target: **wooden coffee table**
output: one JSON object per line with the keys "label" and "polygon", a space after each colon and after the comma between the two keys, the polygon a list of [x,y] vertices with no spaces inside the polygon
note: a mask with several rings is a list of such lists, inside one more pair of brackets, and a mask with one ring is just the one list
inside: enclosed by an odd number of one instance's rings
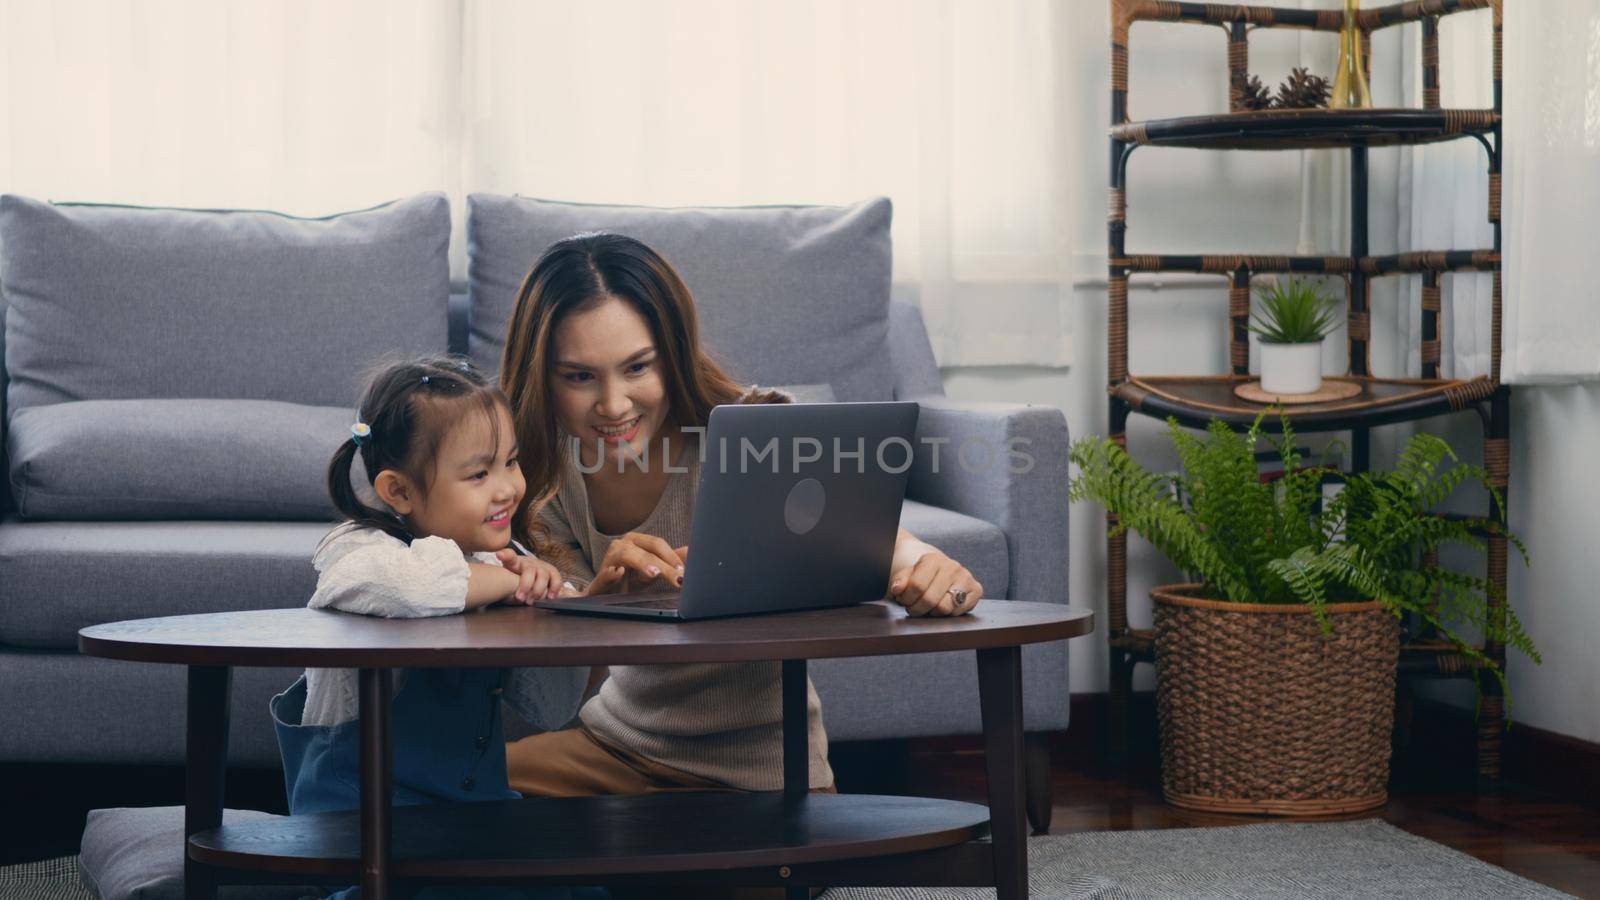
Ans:
{"label": "wooden coffee table", "polygon": [[[882,602],[838,609],[683,623],[662,623],[558,614],[522,607],[427,619],[394,620],[307,609],[205,614],[110,623],[82,629],[78,647],[87,656],[188,666],[185,897],[213,900],[219,883],[360,883],[366,900],[380,900],[428,884],[698,884],[783,886],[803,898],[809,885],[995,886],[1001,900],[1027,895],[1026,837],[1023,798],[1021,645],[1078,637],[1092,630],[1092,613],[1056,604],[990,600],[968,617],[909,619],[897,605]],[[784,790],[767,794],[701,793],[391,806],[390,689],[395,668],[631,665],[781,660]],[[813,795],[808,792],[806,660],[956,650],[976,650],[988,775],[988,806],[936,799],[862,795]],[[248,825],[222,825],[232,666],[359,668],[362,808],[348,812],[296,816]]]}

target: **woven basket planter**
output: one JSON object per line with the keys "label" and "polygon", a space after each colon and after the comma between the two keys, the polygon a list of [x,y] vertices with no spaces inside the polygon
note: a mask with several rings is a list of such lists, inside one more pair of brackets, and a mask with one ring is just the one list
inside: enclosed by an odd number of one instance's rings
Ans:
{"label": "woven basket planter", "polygon": [[1400,629],[1396,618],[1376,601],[1327,606],[1334,633],[1325,635],[1307,606],[1244,604],[1198,599],[1199,585],[1173,585],[1154,589],[1155,652],[1164,795],[1174,805],[1215,812],[1285,815],[1329,815],[1369,809],[1386,803]]}

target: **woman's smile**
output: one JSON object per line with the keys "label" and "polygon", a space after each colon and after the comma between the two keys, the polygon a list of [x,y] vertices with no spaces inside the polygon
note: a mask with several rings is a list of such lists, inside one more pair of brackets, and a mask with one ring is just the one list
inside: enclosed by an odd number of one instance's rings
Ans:
{"label": "woman's smile", "polygon": [[613,444],[631,443],[637,437],[638,427],[643,417],[638,415],[614,424],[595,424],[594,429],[605,442]]}

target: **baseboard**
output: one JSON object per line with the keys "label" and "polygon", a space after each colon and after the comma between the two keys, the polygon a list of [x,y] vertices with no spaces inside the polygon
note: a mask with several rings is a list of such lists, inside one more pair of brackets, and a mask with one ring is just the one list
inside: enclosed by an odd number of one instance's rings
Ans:
{"label": "baseboard", "polygon": [[[1505,779],[1552,793],[1571,801],[1600,807],[1600,744],[1591,742],[1513,721],[1503,735],[1502,752],[1502,775]],[[1458,736],[1465,741],[1472,741],[1477,726],[1471,710],[1437,701],[1418,700],[1415,709],[1415,731],[1425,730]]]}
{"label": "baseboard", "polygon": [[1513,724],[1507,734],[1503,758],[1509,777],[1592,806],[1600,807],[1600,744],[1579,739],[1530,726]]}

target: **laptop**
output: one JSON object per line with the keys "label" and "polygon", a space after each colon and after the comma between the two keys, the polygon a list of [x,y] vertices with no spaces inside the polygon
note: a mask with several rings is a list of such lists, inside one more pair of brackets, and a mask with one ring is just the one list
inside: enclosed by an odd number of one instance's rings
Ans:
{"label": "laptop", "polygon": [[723,405],[713,409],[701,444],[702,460],[683,585],[675,591],[604,595],[539,602],[536,606],[563,613],[686,620],[852,605],[884,598],[908,480],[919,408],[915,402]]}

